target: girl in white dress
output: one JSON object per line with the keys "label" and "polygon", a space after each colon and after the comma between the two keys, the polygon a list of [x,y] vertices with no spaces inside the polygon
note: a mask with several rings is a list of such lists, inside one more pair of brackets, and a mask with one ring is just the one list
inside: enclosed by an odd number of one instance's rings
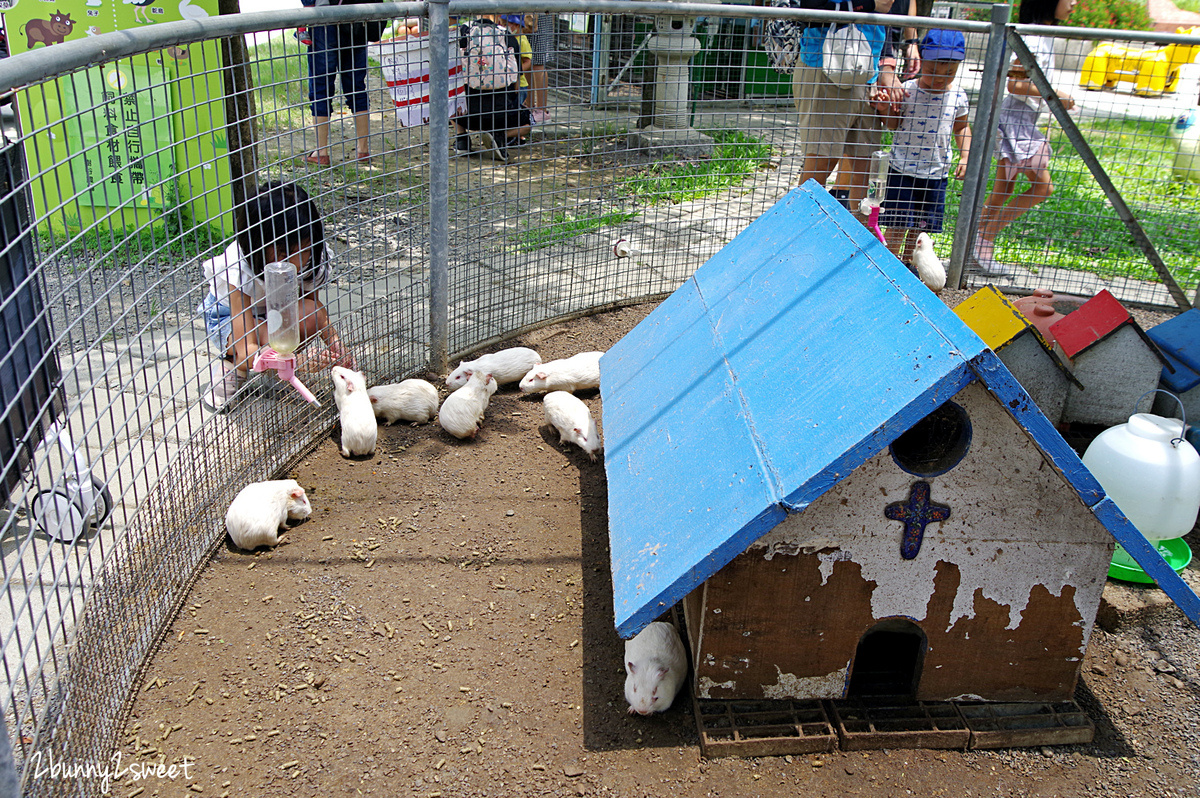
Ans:
{"label": "girl in white dress", "polygon": [[[977,234],[976,251],[979,271],[988,276],[1004,276],[1010,272],[994,260],[994,241],[1003,230],[1027,211],[1050,196],[1053,190],[1049,165],[1051,150],[1048,140],[1036,124],[1045,105],[1034,83],[1026,77],[1018,61],[1014,61],[1014,69],[1008,74],[1007,91],[998,115],[997,171],[991,194],[986,199]],[[1021,0],[1018,23],[1052,25],[1064,20],[1071,12],[1077,0]],[[1053,38],[1029,36],[1024,40],[1042,71],[1049,77],[1054,69]],[[1018,178],[1024,174],[1030,183],[1024,191],[1014,196]],[[1058,96],[1067,110],[1076,107],[1073,98],[1058,91]]]}

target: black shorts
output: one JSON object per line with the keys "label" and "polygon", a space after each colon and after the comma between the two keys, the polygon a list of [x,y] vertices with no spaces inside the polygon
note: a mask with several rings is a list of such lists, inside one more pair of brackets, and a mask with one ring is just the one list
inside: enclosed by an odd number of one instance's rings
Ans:
{"label": "black shorts", "polygon": [[913,229],[930,233],[942,232],[948,178],[924,179],[889,170],[886,192],[879,220],[880,226],[887,228],[895,227]]}
{"label": "black shorts", "polygon": [[468,86],[466,90],[467,114],[456,118],[470,131],[479,131],[493,133],[516,129],[530,124],[530,114],[528,109],[520,107],[515,86],[506,89],[490,90],[473,89]]}

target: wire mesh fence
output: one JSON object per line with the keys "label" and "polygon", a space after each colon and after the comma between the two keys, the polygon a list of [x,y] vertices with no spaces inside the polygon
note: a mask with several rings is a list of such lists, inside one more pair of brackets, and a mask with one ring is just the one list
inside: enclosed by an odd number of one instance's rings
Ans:
{"label": "wire mesh fence", "polygon": [[[191,19],[58,43],[31,42],[0,68],[7,94],[0,199],[2,318],[0,461],[10,499],[0,521],[5,596],[1,708],[30,794],[99,794],[99,778],[45,773],[46,763],[105,763],[147,660],[207,557],[224,538],[223,511],[243,484],[281,474],[335,426],[327,357],[300,376],[323,404],[317,409],[272,374],[248,371],[210,302],[230,293],[229,252],[258,185],[274,180],[302,187],[323,220],[323,257],[332,270],[313,290],[341,344],[374,385],[444,367],[443,355],[465,353],[550,321],[665,295],[807,175],[813,175],[811,136],[796,114],[797,74],[773,68],[765,34],[769,19],[791,17],[815,30],[831,13],[638,2],[557,3],[538,9],[511,3],[494,21],[502,41],[513,34],[525,85],[491,91],[471,84],[469,23],[496,9],[466,4],[391,4]],[[976,241],[995,161],[979,143],[993,118],[979,101],[987,85],[1004,94],[1012,52],[986,70],[991,28],[963,4],[934,7],[935,19],[896,17],[893,57],[899,79],[916,74],[918,53],[905,43],[937,24],[966,34],[955,83],[964,97],[980,179],[948,179],[937,252],[957,259],[967,286],[994,280],[1014,292],[1037,286],[1082,295],[1106,287],[1124,300],[1170,307],[1177,303],[1058,122],[1043,109],[1034,124],[1049,143],[1050,195],[994,236],[991,275],[981,273]],[[1051,36],[1057,59],[1049,79],[1077,104],[1071,118],[1186,295],[1196,289],[1197,129],[1188,117],[1197,95],[1196,36],[1175,36],[1169,54],[1149,55],[1151,36],[1109,33],[1151,64],[1179,64],[1143,86],[1134,67],[1087,61],[1093,42]],[[851,158],[832,157],[817,174],[855,210],[870,188],[870,154],[894,147],[895,133],[875,123]],[[387,18],[379,43],[350,30],[349,47],[369,59],[341,80],[311,80],[329,70],[313,57],[335,26]],[[959,157],[951,142],[942,166],[955,175]],[[324,334],[300,355],[331,348]],[[1022,38],[1063,32],[1017,27]],[[214,397],[234,369],[236,390]]]}

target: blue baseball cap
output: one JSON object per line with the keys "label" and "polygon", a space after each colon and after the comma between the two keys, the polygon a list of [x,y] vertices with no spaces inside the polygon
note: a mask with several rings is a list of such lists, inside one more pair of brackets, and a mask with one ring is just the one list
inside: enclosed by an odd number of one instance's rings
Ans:
{"label": "blue baseball cap", "polygon": [[938,29],[931,29],[925,33],[918,46],[922,59],[933,60],[963,61],[965,57],[965,39],[962,33],[954,30]]}
{"label": "blue baseball cap", "polygon": [[524,15],[518,14],[501,14],[501,19],[506,22],[517,25],[524,26]]}

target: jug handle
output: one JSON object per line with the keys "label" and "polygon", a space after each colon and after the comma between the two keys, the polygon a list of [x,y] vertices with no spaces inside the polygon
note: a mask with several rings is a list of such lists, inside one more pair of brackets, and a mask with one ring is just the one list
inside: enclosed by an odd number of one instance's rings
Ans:
{"label": "jug handle", "polygon": [[1179,406],[1182,422],[1181,434],[1179,437],[1173,438],[1170,442],[1173,448],[1178,448],[1178,444],[1183,441],[1187,430],[1186,413],[1184,406],[1180,398],[1175,394],[1162,388],[1156,388],[1142,394],[1135,403],[1134,410],[1136,414],[1137,407],[1144,398],[1152,393],[1161,392],[1175,399]]}

